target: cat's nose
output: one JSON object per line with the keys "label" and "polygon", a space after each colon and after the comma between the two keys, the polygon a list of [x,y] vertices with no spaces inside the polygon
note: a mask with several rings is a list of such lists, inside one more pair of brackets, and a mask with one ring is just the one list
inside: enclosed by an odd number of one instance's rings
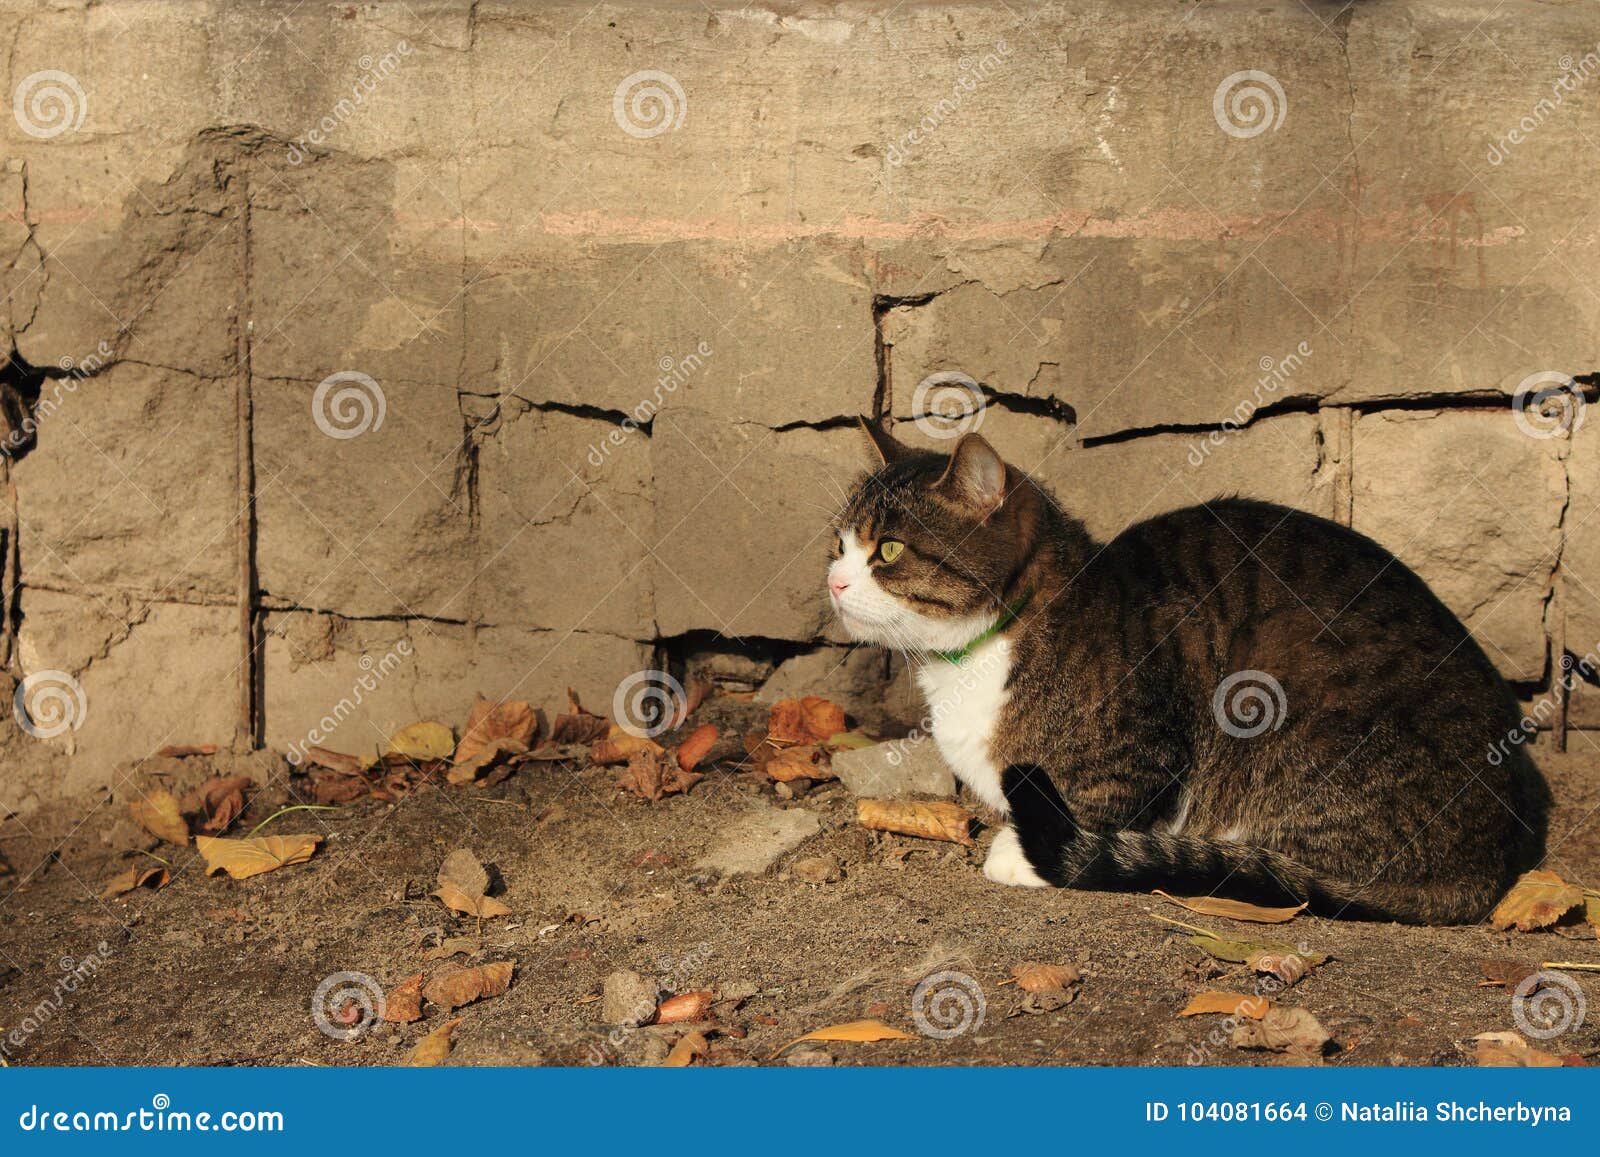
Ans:
{"label": "cat's nose", "polygon": [[845,579],[831,578],[828,583],[829,588],[835,596],[842,595],[845,590],[849,587],[850,583]]}

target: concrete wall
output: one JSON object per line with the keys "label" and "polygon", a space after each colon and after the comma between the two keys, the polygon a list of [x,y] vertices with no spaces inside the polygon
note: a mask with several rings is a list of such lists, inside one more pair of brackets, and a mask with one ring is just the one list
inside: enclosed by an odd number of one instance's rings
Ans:
{"label": "concrete wall", "polygon": [[[5,475],[6,656],[12,679],[63,683],[70,726],[0,724],[0,808],[107,781],[117,764],[171,742],[296,742],[341,700],[362,700],[327,742],[354,751],[422,715],[457,720],[475,691],[555,703],[570,684],[603,709],[619,676],[714,650],[756,682],[782,660],[786,685],[838,681],[868,700],[887,665],[837,652],[820,593],[826,515],[859,462],[850,415],[891,415],[911,441],[975,423],[1105,535],[1138,517],[1230,491],[1267,497],[1353,523],[1425,574],[1531,696],[1549,691],[1553,656],[1600,645],[1600,420],[1578,420],[1599,367],[1600,6],[1499,0],[1419,3],[875,3],[834,5],[130,2],[7,3],[0,8],[7,115],[0,116],[0,341],[13,351],[4,412],[20,433]],[[1548,387],[1570,403],[1567,421],[1516,412],[1512,402]],[[1571,725],[1600,727],[1600,693],[1586,687],[1569,706]],[[984,409],[964,419],[947,416],[965,374],[980,387]]]}

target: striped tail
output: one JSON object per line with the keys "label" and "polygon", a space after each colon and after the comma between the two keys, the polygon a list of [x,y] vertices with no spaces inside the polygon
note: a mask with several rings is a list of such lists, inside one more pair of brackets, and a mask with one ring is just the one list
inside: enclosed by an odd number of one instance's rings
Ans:
{"label": "striped tail", "polygon": [[1043,879],[1058,887],[1114,891],[1149,891],[1157,888],[1185,896],[1218,894],[1259,904],[1288,906],[1306,902],[1314,913],[1331,917],[1423,923],[1481,920],[1487,909],[1477,897],[1445,896],[1424,889],[1375,884],[1359,887],[1323,879],[1295,860],[1271,850],[1201,837],[1140,830],[1097,832],[1079,828],[1048,775],[1036,765],[1012,765],[1004,774],[1002,785],[1024,856]]}

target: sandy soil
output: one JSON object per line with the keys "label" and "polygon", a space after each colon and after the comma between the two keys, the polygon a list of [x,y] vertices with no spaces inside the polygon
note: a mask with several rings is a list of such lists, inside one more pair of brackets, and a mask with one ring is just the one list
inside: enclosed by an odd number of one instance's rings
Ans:
{"label": "sandy soil", "polygon": [[[313,860],[241,882],[206,875],[194,851],[159,850],[174,866],[168,887],[98,900],[103,881],[138,859],[123,799],[72,800],[0,825],[0,856],[14,871],[0,878],[0,1025],[9,1064],[394,1064],[447,1015],[431,1005],[418,1023],[380,1025],[353,1042],[325,1035],[311,1016],[313,993],[330,974],[355,971],[388,988],[426,967],[424,952],[450,937],[475,937],[480,951],[448,963],[516,962],[509,992],[462,1008],[450,1064],[647,1063],[661,1059],[681,1028],[620,1029],[603,1025],[600,992],[606,975],[627,968],[658,978],[671,990],[713,989],[723,996],[711,1063],[764,1063],[787,1040],[823,1025],[875,1016],[916,1039],[801,1048],[797,1061],[844,1064],[1261,1064],[1284,1058],[1234,1048],[1216,1017],[1179,1018],[1178,1010],[1201,989],[1252,989],[1149,913],[1159,911],[1239,937],[1301,942],[1334,958],[1277,999],[1310,1010],[1332,1034],[1327,1064],[1471,1064],[1473,1034],[1514,1027],[1509,993],[1479,984],[1483,958],[1600,962],[1600,948],[1587,928],[1523,935],[1479,927],[1431,929],[1299,919],[1274,929],[1189,914],[1139,895],[997,888],[979,874],[987,834],[972,849],[863,830],[854,821],[854,800],[841,784],[822,785],[798,801],[780,801],[753,772],[715,770],[690,793],[652,804],[618,793],[615,769],[529,765],[495,788],[426,788],[393,804],[365,801],[336,812],[300,812],[275,820],[268,832],[315,831],[327,837]],[[1550,865],[1571,881],[1600,882],[1600,746],[1579,734],[1568,756],[1540,753],[1560,806],[1552,825]],[[760,876],[721,878],[694,865],[709,844],[754,808],[801,808],[820,819],[821,831]],[[484,922],[452,914],[430,895],[439,863],[459,846],[475,850],[514,916]],[[948,1040],[919,1034],[910,1007],[917,982],[942,969],[972,978],[984,1018]],[[1025,1011],[1009,970],[1028,959],[1075,965],[1085,977],[1072,1002],[1049,1011]],[[1600,1056],[1600,975],[1584,976],[1589,1021],[1544,1046],[1561,1055]],[[796,857],[832,857],[842,874],[834,883],[806,883],[789,870]],[[97,970],[52,1007],[64,970],[94,954]],[[270,814],[286,797],[281,785],[259,795],[236,833]]]}

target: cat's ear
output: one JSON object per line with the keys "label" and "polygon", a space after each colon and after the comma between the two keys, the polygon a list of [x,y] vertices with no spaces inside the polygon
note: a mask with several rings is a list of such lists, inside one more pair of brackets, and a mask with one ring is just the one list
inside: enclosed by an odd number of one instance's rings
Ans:
{"label": "cat's ear", "polygon": [[943,496],[973,511],[980,517],[986,517],[1000,507],[1005,497],[1006,473],[1005,463],[989,443],[977,433],[968,433],[960,439],[951,455],[948,467],[933,488]]}
{"label": "cat's ear", "polygon": [[907,456],[910,451],[876,421],[861,416],[858,420],[867,442],[869,452],[879,465],[888,465],[900,460]]}

